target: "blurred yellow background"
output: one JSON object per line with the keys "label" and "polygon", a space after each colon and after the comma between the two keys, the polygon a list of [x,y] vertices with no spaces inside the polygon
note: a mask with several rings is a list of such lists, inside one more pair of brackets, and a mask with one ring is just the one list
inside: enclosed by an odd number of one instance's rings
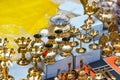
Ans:
{"label": "blurred yellow background", "polygon": [[49,16],[50,16],[56,13],[56,11],[58,4],[56,4],[49,0],[0,0],[0,36],[4,38],[5,37],[6,37],[11,41],[15,39],[13,38],[19,37],[24,35],[25,36],[30,36],[34,34],[34,33],[42,28],[46,27],[48,24]]}

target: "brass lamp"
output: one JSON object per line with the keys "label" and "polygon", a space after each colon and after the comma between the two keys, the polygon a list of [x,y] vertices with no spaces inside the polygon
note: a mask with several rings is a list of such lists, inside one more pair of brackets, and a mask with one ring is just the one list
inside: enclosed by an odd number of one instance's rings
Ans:
{"label": "brass lamp", "polygon": [[11,49],[9,52],[9,49],[5,46],[4,46],[2,54],[3,54],[3,58],[1,64],[3,70],[2,71],[3,75],[2,73],[1,80],[15,80],[13,76],[9,75],[8,69],[8,65],[9,67],[12,63],[10,59],[11,54],[15,54],[13,53],[14,51],[14,49]]}
{"label": "brass lamp", "polygon": [[89,32],[90,37],[91,35],[93,39],[93,44],[91,44],[90,43],[89,48],[94,50],[98,49],[98,44],[94,42],[94,38],[99,34],[97,30],[96,32],[94,29]]}
{"label": "brass lamp", "polygon": [[21,57],[17,62],[17,64],[22,66],[26,65],[30,63],[30,61],[25,58],[25,55],[28,50],[27,46],[28,46],[31,41],[32,40],[28,37],[29,38],[22,37],[21,38],[15,39],[15,43],[19,46],[18,51],[18,53],[21,53]]}
{"label": "brass lamp", "polygon": [[85,35],[81,33],[77,36],[76,36],[80,41],[80,48],[76,48],[76,52],[79,53],[85,53],[86,50],[83,46],[82,48],[82,43],[85,38]]}

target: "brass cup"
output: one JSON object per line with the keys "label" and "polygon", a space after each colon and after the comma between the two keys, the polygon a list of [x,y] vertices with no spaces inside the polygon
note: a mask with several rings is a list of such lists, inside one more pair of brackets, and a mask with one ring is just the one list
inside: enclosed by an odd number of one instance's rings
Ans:
{"label": "brass cup", "polygon": [[77,37],[80,41],[80,48],[76,48],[76,52],[79,53],[85,53],[86,51],[87,50],[83,47],[82,46],[82,42],[85,38],[85,35],[80,33]]}
{"label": "brass cup", "polygon": [[73,37],[73,41],[71,42],[72,46],[73,47],[75,47],[79,44],[77,43],[79,42],[75,41],[75,37],[78,32],[79,34],[79,29],[74,27],[69,31],[72,33]]}
{"label": "brass cup", "polygon": [[94,42],[94,38],[98,35],[98,31],[93,30],[89,32],[89,35],[92,36],[93,39],[93,43],[89,45],[89,48],[95,50],[99,48],[97,43]]}
{"label": "brass cup", "polygon": [[87,24],[84,25],[80,27],[82,28],[82,29],[86,31],[85,35],[86,34],[85,40],[84,38],[83,42],[85,43],[89,43],[91,41],[91,37],[88,36],[88,30],[92,29],[91,28],[91,26]]}

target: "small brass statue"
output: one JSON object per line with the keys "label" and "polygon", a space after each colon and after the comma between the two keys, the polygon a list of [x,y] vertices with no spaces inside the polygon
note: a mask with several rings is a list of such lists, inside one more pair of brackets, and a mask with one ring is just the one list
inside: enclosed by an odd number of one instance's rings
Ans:
{"label": "small brass statue", "polygon": [[21,53],[21,57],[17,62],[17,64],[22,66],[27,65],[31,62],[25,58],[25,55],[28,50],[27,46],[28,46],[31,41],[32,40],[28,37],[29,38],[22,37],[21,38],[15,39],[15,43],[19,46],[18,51],[18,53]]}

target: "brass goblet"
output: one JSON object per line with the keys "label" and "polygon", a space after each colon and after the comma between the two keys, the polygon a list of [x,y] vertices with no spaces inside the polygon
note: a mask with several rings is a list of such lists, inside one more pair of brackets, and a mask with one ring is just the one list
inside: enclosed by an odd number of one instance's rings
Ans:
{"label": "brass goblet", "polygon": [[99,44],[95,43],[94,38],[99,34],[97,30],[96,32],[94,29],[89,32],[90,37],[91,35],[93,39],[92,38],[93,42],[93,43],[89,45],[89,48],[94,50],[98,49],[98,45]]}
{"label": "brass goblet", "polygon": [[84,14],[86,14],[86,9],[85,11],[86,7],[86,6],[88,2],[88,0],[80,0],[80,1],[83,6],[84,10]]}
{"label": "brass goblet", "polygon": [[79,29],[74,27],[69,31],[71,32],[73,37],[72,46],[74,47],[78,45],[78,43],[79,42],[75,41],[75,37],[78,32],[79,34]]}
{"label": "brass goblet", "polygon": [[11,49],[9,52],[9,49],[6,47],[4,47],[3,50],[2,55],[3,53],[3,58],[1,64],[3,71],[2,69],[2,73],[1,80],[15,80],[13,76],[9,75],[8,69],[8,65],[9,67],[12,63],[10,59],[11,54],[13,54],[14,50],[15,49]]}
{"label": "brass goblet", "polygon": [[91,41],[91,37],[88,37],[88,30],[92,29],[90,28],[92,27],[88,24],[86,24],[80,27],[87,32],[84,34],[86,35],[85,40],[84,38],[83,42],[87,43]]}
{"label": "brass goblet", "polygon": [[18,51],[19,54],[20,52],[22,56],[21,57],[17,62],[17,64],[22,66],[27,65],[31,62],[25,58],[25,55],[28,50],[27,46],[28,46],[31,40],[28,36],[28,38],[22,37],[21,38],[15,39],[15,43],[19,46]]}
{"label": "brass goblet", "polygon": [[92,4],[88,4],[87,6],[86,4],[86,14],[88,14],[88,19],[85,20],[85,23],[88,24],[93,24],[94,22],[93,18],[92,17],[93,13],[94,15],[94,6]]}
{"label": "brass goblet", "polygon": [[30,75],[32,72],[40,72],[40,70],[37,66],[37,62],[41,62],[40,54],[41,55],[42,54],[39,49],[39,47],[35,46],[37,47],[31,47],[30,49],[30,53],[32,57],[32,61],[34,64],[34,66],[30,68],[29,69],[28,71]]}
{"label": "brass goblet", "polygon": [[87,50],[83,47],[82,46],[82,42],[85,38],[85,35],[81,33],[77,36],[76,36],[80,41],[80,48],[76,48],[76,52],[79,53],[85,53],[86,51]]}

